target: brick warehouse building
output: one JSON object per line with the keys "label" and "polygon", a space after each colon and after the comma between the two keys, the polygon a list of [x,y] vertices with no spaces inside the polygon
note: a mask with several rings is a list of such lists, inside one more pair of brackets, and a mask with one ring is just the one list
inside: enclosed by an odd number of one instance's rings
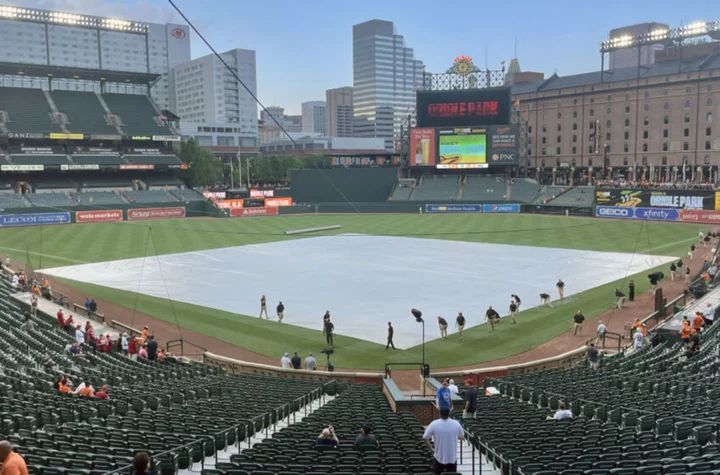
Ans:
{"label": "brick warehouse building", "polygon": [[697,181],[711,179],[717,181],[720,159],[720,42],[707,42],[658,52],[653,65],[645,67],[633,67],[561,77],[554,75],[546,79],[537,73],[514,73],[511,78],[513,100],[518,100],[521,117],[527,120],[528,142],[525,162],[530,176],[536,176],[546,182],[554,180],[559,184],[576,181],[589,171],[597,179],[604,177],[635,179],[641,177],[662,181],[686,178]]}

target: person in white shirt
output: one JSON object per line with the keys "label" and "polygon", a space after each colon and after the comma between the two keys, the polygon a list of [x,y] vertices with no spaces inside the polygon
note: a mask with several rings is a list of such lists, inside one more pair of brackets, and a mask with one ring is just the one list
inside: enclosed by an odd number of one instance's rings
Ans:
{"label": "person in white shirt", "polygon": [[572,419],[573,415],[571,411],[566,409],[566,404],[561,400],[558,405],[558,409],[554,415],[546,418],[549,420],[555,420]]}
{"label": "person in white shirt", "polygon": [[633,338],[634,342],[634,350],[637,351],[641,349],[642,349],[644,341],[644,336],[642,332],[638,329],[635,333]]}
{"label": "person in white shirt", "polygon": [[288,354],[287,351],[281,359],[281,367],[286,369],[290,369],[292,365],[291,363],[291,359],[289,357],[289,353]]}
{"label": "person in white shirt", "polygon": [[14,274],[12,278],[12,284],[11,284],[13,288],[17,288],[19,285],[19,278],[17,274]]}
{"label": "person in white shirt", "polygon": [[129,344],[128,341],[128,337],[127,333],[123,333],[122,335],[121,342],[121,346],[123,354],[126,356],[128,355]]}
{"label": "person in white shirt", "polygon": [[81,328],[81,325],[77,325],[76,329],[75,338],[77,344],[80,345],[84,344],[85,340],[85,336]]}
{"label": "person in white shirt", "polygon": [[307,358],[306,358],[304,362],[305,366],[305,369],[311,371],[315,371],[317,368],[317,364],[315,359],[312,354],[313,353],[309,353]]}
{"label": "person in white shirt", "polygon": [[596,344],[602,343],[604,348],[604,346],[606,333],[606,324],[605,324],[601,321],[600,321],[597,328],[597,337],[595,343]]}
{"label": "person in white shirt", "polygon": [[[458,421],[449,418],[450,412],[450,408],[440,408],[440,419],[434,420],[427,428],[423,437],[427,445],[434,453],[434,473],[438,474],[449,472],[457,472],[457,440],[464,440],[464,430]],[[429,443],[432,439],[433,444]]]}
{"label": "person in white shirt", "polygon": [[450,390],[451,394],[452,395],[456,395],[459,393],[459,389],[457,385],[455,383],[453,379],[450,379],[449,382],[448,389]]}

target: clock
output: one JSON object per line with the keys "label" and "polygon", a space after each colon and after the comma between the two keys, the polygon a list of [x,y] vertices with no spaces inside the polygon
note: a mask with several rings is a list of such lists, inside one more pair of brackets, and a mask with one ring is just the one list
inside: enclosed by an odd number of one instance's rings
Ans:
{"label": "clock", "polygon": [[468,75],[471,71],[471,63],[465,60],[460,60],[455,63],[454,67],[456,74],[463,76]]}

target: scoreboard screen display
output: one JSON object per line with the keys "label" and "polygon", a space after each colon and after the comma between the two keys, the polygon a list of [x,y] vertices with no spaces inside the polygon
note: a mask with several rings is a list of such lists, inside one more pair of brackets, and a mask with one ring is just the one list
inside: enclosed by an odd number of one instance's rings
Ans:
{"label": "scoreboard screen display", "polygon": [[457,169],[484,168],[488,167],[487,160],[487,138],[486,129],[482,128],[456,128],[452,129],[438,129],[439,155],[439,161],[437,165],[437,169]]}
{"label": "scoreboard screen display", "polygon": [[472,89],[445,91],[417,91],[417,127],[451,127],[484,126],[508,124],[510,120],[510,88],[504,87],[500,88]]}

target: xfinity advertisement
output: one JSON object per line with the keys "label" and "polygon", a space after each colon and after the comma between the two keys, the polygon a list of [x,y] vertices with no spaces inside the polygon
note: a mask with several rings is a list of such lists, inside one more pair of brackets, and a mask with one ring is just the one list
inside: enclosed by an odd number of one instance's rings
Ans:
{"label": "xfinity advertisement", "polygon": [[596,206],[596,216],[600,217],[622,219],[634,219],[660,221],[676,221],[680,220],[680,215],[681,211],[674,209],[652,208],[626,207],[612,206]]}

